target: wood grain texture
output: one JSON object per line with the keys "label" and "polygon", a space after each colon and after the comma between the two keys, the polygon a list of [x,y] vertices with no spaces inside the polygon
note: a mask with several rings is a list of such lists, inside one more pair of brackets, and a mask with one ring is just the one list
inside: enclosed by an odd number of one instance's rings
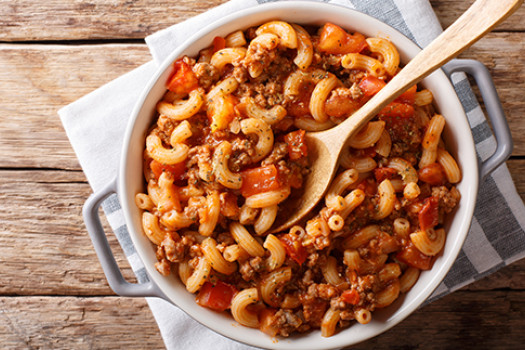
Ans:
{"label": "wood grain texture", "polygon": [[150,310],[144,299],[139,299],[112,297],[95,297],[87,298],[65,297],[0,297],[0,343],[3,349],[156,349],[165,348]]}
{"label": "wood grain texture", "polygon": [[[110,297],[93,297],[89,298],[67,297],[0,297],[0,342],[4,348],[15,349],[148,349],[160,349],[164,348],[158,329],[145,301],[141,299]],[[351,349],[474,349],[519,349],[525,340],[523,329],[523,310],[525,302],[524,292],[504,291],[490,291],[479,293],[459,291],[422,308],[391,330]],[[39,318],[34,317],[35,310],[38,310]]]}
{"label": "wood grain texture", "polygon": [[41,2],[37,2],[26,0],[0,0],[0,12],[3,16],[0,26],[0,41],[21,41],[94,40],[141,39],[154,32],[180,22],[221,4],[227,0],[209,0],[199,1],[189,0],[167,1],[139,0],[135,1],[117,0],[108,1],[104,0],[92,0],[88,1],[80,0],[67,1],[59,0],[48,0]]}
{"label": "wood grain texture", "polygon": [[[452,0],[429,0],[443,28],[447,27],[459,17],[461,13],[465,12],[470,5],[475,1],[473,0],[462,1]],[[514,15],[510,17],[503,23],[498,26],[495,30],[498,31],[521,31],[525,30],[525,23],[522,21],[525,16],[525,7],[521,7]]]}
{"label": "wood grain texture", "polygon": [[81,169],[65,133],[57,113],[59,109],[108,82],[150,60],[148,49],[145,45],[125,44],[82,46],[52,45],[13,45],[5,44],[0,46],[0,66],[10,68],[0,70],[0,147],[0,167]]}
{"label": "wood grain texture", "polygon": [[[0,40],[5,41],[79,40],[140,39],[154,32],[180,22],[227,1],[225,0],[208,0],[195,2],[191,0],[169,1],[138,0],[134,1],[116,0],[112,1],[96,0],[87,1],[79,0],[65,2],[61,0],[49,0],[42,2],[37,2],[26,0],[19,0],[15,2],[8,0],[0,0],[0,13],[4,14],[0,27]],[[430,0],[432,5],[443,27],[447,27],[455,20],[469,7],[473,0],[462,1],[452,0]],[[525,8],[521,8],[516,15],[512,16],[497,28],[498,31],[516,31],[525,29],[525,25],[522,19],[525,14]]]}
{"label": "wood grain texture", "polygon": [[473,293],[460,291],[447,296],[419,310],[396,327],[378,337],[374,338],[355,347],[355,349],[477,349],[520,349],[525,339],[523,332],[523,310],[525,299],[525,294],[521,292],[496,291],[481,293]]}
{"label": "wood grain texture", "polygon": [[[82,217],[82,207],[91,191],[82,172],[60,171],[45,171],[1,171],[0,181],[0,295],[104,295],[113,294],[107,283],[84,225]],[[110,244],[125,277],[131,282],[135,281],[133,274],[114,235],[110,233],[109,238]],[[106,232],[111,232],[104,220]]]}

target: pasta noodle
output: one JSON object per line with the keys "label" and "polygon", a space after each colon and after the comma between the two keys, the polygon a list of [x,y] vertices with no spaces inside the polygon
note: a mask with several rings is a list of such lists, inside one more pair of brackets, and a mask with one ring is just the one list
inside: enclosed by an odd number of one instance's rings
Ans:
{"label": "pasta noodle", "polygon": [[257,328],[259,324],[258,317],[257,313],[250,312],[246,307],[258,301],[259,299],[257,288],[250,288],[242,291],[236,294],[232,300],[231,310],[233,318],[242,325],[253,328]]}
{"label": "pasta noodle", "polygon": [[369,47],[370,51],[377,53],[381,55],[383,60],[382,63],[385,69],[390,76],[394,76],[397,71],[399,65],[400,59],[399,54],[397,50],[392,43],[385,39],[381,38],[367,38],[366,41]]}
{"label": "pasta noodle", "polygon": [[199,290],[204,283],[205,283],[209,276],[211,269],[211,264],[207,258],[200,258],[197,266],[191,275],[187,278],[186,283],[186,288],[190,293],[194,293]]}
{"label": "pasta noodle", "polygon": [[213,168],[215,176],[217,181],[227,188],[238,189],[242,186],[242,182],[241,176],[237,174],[231,172],[228,166],[228,159],[231,154],[232,150],[231,144],[227,141],[223,141],[217,148],[215,151],[213,159]]}
{"label": "pasta noodle", "polygon": [[221,71],[227,64],[235,64],[244,58],[246,54],[246,49],[241,47],[234,48],[226,48],[215,52],[211,58],[210,63],[215,67]]}
{"label": "pasta noodle", "polygon": [[273,133],[269,125],[265,121],[258,119],[252,118],[241,120],[241,129],[244,134],[256,134],[258,139],[257,143],[255,146],[255,153],[252,157],[252,161],[256,162],[260,160],[270,153],[273,147],[274,137]]}
{"label": "pasta noodle", "polygon": [[332,336],[335,332],[335,330],[340,318],[340,311],[330,308],[325,314],[322,321],[321,326],[321,333],[323,337],[328,337]]}
{"label": "pasta noodle", "polygon": [[345,68],[350,69],[366,70],[371,76],[378,77],[383,76],[387,73],[382,63],[375,59],[369,56],[364,55],[357,53],[350,53],[342,57],[341,65]]}
{"label": "pasta noodle", "polygon": [[297,38],[297,54],[293,62],[302,70],[307,69],[311,63],[313,58],[313,46],[311,41],[310,36],[306,30],[302,27],[296,24],[292,24],[292,26],[295,30]]}
{"label": "pasta noodle", "polygon": [[265,207],[261,209],[260,214],[254,224],[254,229],[257,235],[261,235],[270,229],[274,222],[277,215],[278,207],[276,204],[271,206]]}
{"label": "pasta noodle", "polygon": [[263,256],[265,252],[263,247],[252,237],[245,227],[240,224],[236,223],[231,223],[230,227],[230,231],[232,236],[235,240],[246,252],[252,256]]}
{"label": "pasta noodle", "polygon": [[253,208],[263,208],[273,206],[278,204],[285,200],[289,196],[290,192],[290,188],[286,187],[280,190],[264,192],[259,194],[256,194],[246,198],[246,205]]}
{"label": "pasta noodle", "polygon": [[247,44],[243,31],[239,30],[234,32],[233,32],[226,36],[225,39],[225,46],[228,47],[241,47]]}
{"label": "pasta noodle", "polygon": [[182,144],[178,144],[174,147],[170,149],[165,148],[162,144],[161,140],[158,136],[154,135],[150,135],[146,140],[146,145],[148,153],[152,158],[158,162],[166,164],[175,164],[180,163],[186,159],[188,154],[189,148],[187,145]]}
{"label": "pasta noodle", "polygon": [[270,256],[268,259],[268,269],[271,271],[281,267],[285,260],[286,256],[286,252],[284,247],[282,243],[275,235],[269,234],[266,238],[263,247],[270,251]]}
{"label": "pasta noodle", "polygon": [[245,59],[249,64],[247,65],[249,74],[252,78],[257,78],[262,74],[265,67],[265,63],[261,62],[258,58],[257,52],[262,48],[267,51],[272,51],[276,49],[280,43],[280,40],[278,36],[270,32],[266,32],[260,34],[255,38],[251,41],[248,47]]}
{"label": "pasta noodle", "polygon": [[233,245],[228,246],[224,249],[223,256],[225,260],[231,262],[239,260],[243,260],[249,257],[249,254],[237,244],[233,244]]}
{"label": "pasta noodle", "polygon": [[189,93],[189,99],[184,101],[183,100],[177,101],[172,104],[164,101],[159,102],[157,106],[157,110],[160,115],[164,115],[174,120],[178,121],[187,119],[191,117],[197,113],[201,107],[204,101],[204,91],[201,89],[196,89]]}
{"label": "pasta noodle", "polygon": [[337,263],[336,259],[332,256],[328,256],[326,264],[323,265],[322,272],[325,280],[329,283],[333,285],[338,285],[344,282],[337,269]]}
{"label": "pasta noodle", "polygon": [[218,192],[216,190],[206,197],[206,206],[207,212],[205,216],[200,218],[199,233],[204,236],[209,236],[212,234],[219,219],[220,211],[220,200]]}
{"label": "pasta noodle", "polygon": [[148,212],[144,212],[142,216],[142,225],[145,233],[152,243],[157,244],[155,245],[160,245],[164,238],[167,233],[160,228],[159,223],[158,217],[153,215]]}
{"label": "pasta noodle", "polygon": [[317,83],[312,93],[309,106],[310,112],[312,116],[317,122],[322,123],[327,121],[328,117],[325,111],[325,102],[328,96],[333,89],[341,83],[334,74],[328,74],[328,76]]}
{"label": "pasta noodle", "polygon": [[352,148],[361,149],[371,147],[381,138],[385,125],[385,123],[381,121],[372,121],[367,124],[363,129],[350,139],[349,144]]}
{"label": "pasta noodle", "polygon": [[290,280],[292,276],[292,272],[291,267],[284,267],[273,271],[261,281],[261,296],[265,303],[269,305],[274,307],[278,307],[280,303],[276,299],[275,293],[276,289],[282,285]]}
{"label": "pasta noodle", "polygon": [[280,38],[280,44],[288,48],[293,49],[297,48],[297,36],[295,31],[292,26],[288,23],[281,21],[272,21],[266,23],[262,25],[256,30],[256,34],[259,35],[266,33],[270,33],[275,34]]}
{"label": "pasta noodle", "polygon": [[422,168],[426,166],[435,162],[437,157],[437,149],[441,134],[443,129],[445,125],[445,120],[443,116],[439,115],[435,115],[430,121],[427,127],[422,143],[423,150],[420,162],[419,163],[419,167]]}
{"label": "pasta noodle", "polygon": [[278,123],[280,121],[286,116],[287,112],[285,108],[280,105],[276,105],[270,109],[267,109],[259,107],[252,98],[247,98],[245,104],[246,102],[246,114],[251,118],[259,119],[265,122],[266,124],[271,125]]}
{"label": "pasta noodle", "polygon": [[225,260],[224,258],[216,246],[216,241],[212,238],[209,237],[202,242],[202,247],[205,258],[209,261],[212,268],[217,271],[224,274],[229,275],[236,271],[237,267],[235,263]]}
{"label": "pasta noodle", "polygon": [[374,216],[375,219],[382,219],[390,215],[393,211],[396,197],[394,189],[391,183],[387,178],[379,184],[378,188],[379,198],[378,209]]}
{"label": "pasta noodle", "polygon": [[325,200],[326,206],[333,209],[338,210],[342,210],[345,204],[344,199],[341,195],[345,189],[356,181],[358,177],[358,172],[354,169],[348,169],[336,177],[326,195]]}

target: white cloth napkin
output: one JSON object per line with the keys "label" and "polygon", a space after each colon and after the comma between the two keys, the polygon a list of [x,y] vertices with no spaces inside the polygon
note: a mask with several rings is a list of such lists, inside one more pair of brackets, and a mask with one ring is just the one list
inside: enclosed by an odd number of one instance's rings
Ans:
{"label": "white cloth napkin", "polygon": [[[218,18],[241,9],[265,3],[272,0],[232,0],[207,12],[145,38],[154,60],[111,82],[60,110],[59,114],[70,141],[89,182],[95,193],[112,180],[117,173],[123,134],[133,106],[146,83],[166,56],[198,29]],[[483,277],[525,256],[525,209],[509,174],[507,167],[503,165],[481,184],[475,215],[470,231],[460,255],[443,282],[429,300],[429,302]],[[350,7],[369,14],[393,26],[421,46],[425,46],[442,31],[428,0],[323,0],[327,2]],[[168,349],[250,349],[251,347],[229,340],[203,327],[180,310],[167,302],[154,298],[148,298],[148,302]],[[486,160],[495,150],[495,142],[483,113],[464,76],[458,74],[454,79],[454,84],[469,118],[479,158]],[[103,207],[109,222],[117,237],[139,281],[147,281],[147,275],[129,237],[117,197],[113,195],[105,201]]]}

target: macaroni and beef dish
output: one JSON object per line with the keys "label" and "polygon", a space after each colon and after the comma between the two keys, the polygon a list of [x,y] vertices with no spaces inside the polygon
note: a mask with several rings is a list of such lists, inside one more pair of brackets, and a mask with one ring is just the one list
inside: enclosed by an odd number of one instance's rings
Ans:
{"label": "macaroni and beef dish", "polygon": [[446,233],[442,225],[444,216],[455,208],[461,195],[453,185],[461,180],[461,173],[455,160],[447,151],[441,137],[446,119],[434,111],[432,92],[414,86],[386,107],[355,136],[341,154],[339,170],[323,201],[305,222],[284,232],[270,232],[276,217],[287,216],[287,197],[300,193],[309,165],[305,133],[328,129],[348,118],[387,83],[400,70],[398,50],[387,40],[351,33],[331,23],[319,27],[304,27],[279,21],[272,22],[217,38],[196,57],[182,57],[174,62],[172,74],[166,83],[167,91],[157,106],[157,116],[147,135],[144,156],[144,174],[148,190],[136,195],[136,203],[142,210],[143,231],[155,246],[158,262],[155,267],[161,275],[177,274],[199,305],[221,312],[229,310],[236,321],[245,326],[257,328],[272,336],[283,336],[320,328],[323,336],[329,336],[354,322],[369,323],[373,310],[386,307],[415,284],[421,270],[429,270],[444,245]]}

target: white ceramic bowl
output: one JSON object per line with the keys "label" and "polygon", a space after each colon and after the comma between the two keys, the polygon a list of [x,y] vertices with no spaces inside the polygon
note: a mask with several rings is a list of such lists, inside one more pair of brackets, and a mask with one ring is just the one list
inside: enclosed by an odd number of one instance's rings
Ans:
{"label": "white ceramic bowl", "polygon": [[424,80],[424,85],[432,91],[439,110],[448,120],[444,135],[448,148],[456,158],[463,174],[463,179],[457,186],[462,196],[460,203],[446,224],[448,235],[443,252],[436,260],[432,270],[423,272],[415,286],[388,308],[374,312],[372,321],[367,326],[356,323],[328,338],[322,338],[319,330],[276,341],[258,330],[241,326],[225,314],[217,313],[197,305],[192,294],[188,293],[176,277],[163,277],[155,269],[155,252],[150,242],[142,232],[141,215],[134,202],[135,194],[144,190],[142,166],[146,131],[151,124],[155,113],[155,105],[165,91],[165,83],[171,70],[171,62],[184,55],[196,56],[201,49],[209,45],[215,36],[223,36],[235,30],[257,25],[273,19],[279,19],[295,23],[321,25],[326,22],[332,22],[352,31],[358,31],[367,36],[380,36],[390,39],[399,50],[402,61],[406,62],[420,50],[414,43],[389,26],[367,15],[340,6],[323,3],[303,1],[288,1],[257,6],[222,18],[200,31],[170,55],[147,86],[132,115],[124,140],[123,153],[119,171],[118,192],[132,240],[152,280],[172,302],[200,323],[225,336],[250,345],[273,349],[332,349],[351,345],[373,337],[391,328],[416,310],[431,294],[443,279],[455,260],[467,234],[473,214],[478,188],[478,166],[472,136],[464,111],[450,82],[442,71],[437,71]]}

